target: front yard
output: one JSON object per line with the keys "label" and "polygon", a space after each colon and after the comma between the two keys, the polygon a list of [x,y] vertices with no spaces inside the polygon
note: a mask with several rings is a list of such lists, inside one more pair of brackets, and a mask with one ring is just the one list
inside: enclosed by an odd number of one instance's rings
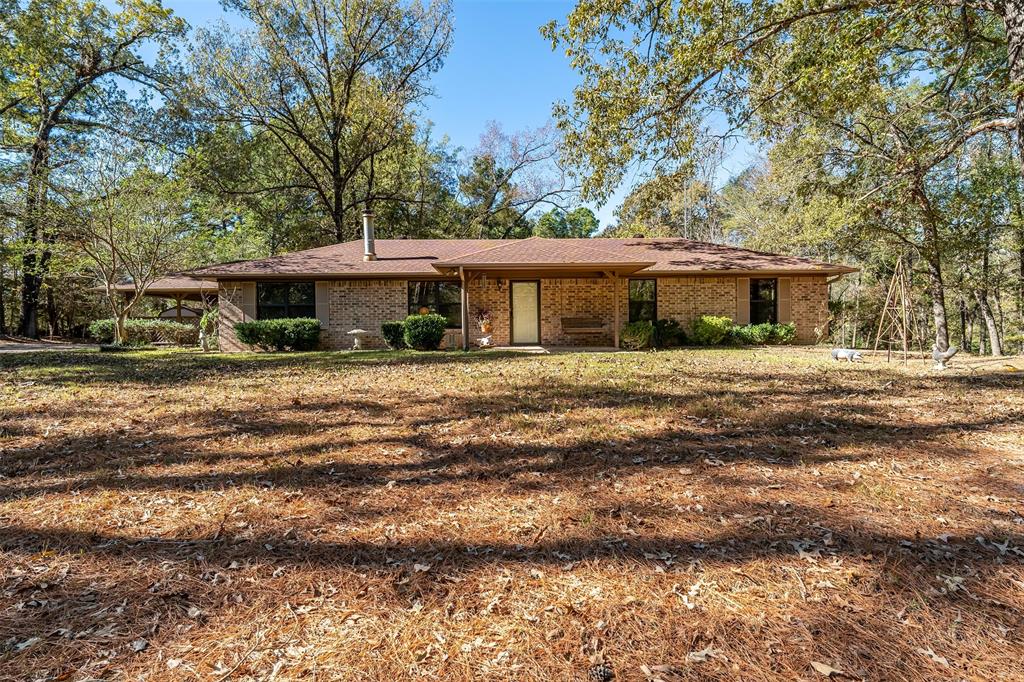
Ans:
{"label": "front yard", "polygon": [[340,354],[203,356],[192,352],[25,354],[0,356],[0,679],[235,680],[584,680],[603,661],[619,680],[744,679],[1019,679],[1024,645],[1024,372],[1001,371],[998,364],[937,374],[916,366],[831,364],[826,350],[764,349],[607,354]]}

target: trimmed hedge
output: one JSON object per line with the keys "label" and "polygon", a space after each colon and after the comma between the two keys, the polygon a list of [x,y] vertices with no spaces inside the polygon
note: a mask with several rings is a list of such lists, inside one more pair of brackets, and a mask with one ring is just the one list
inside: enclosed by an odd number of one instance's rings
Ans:
{"label": "trimmed hedge", "polygon": [[[125,321],[125,330],[126,338],[122,340],[123,345],[132,346],[140,346],[156,343],[171,343],[181,346],[193,346],[198,344],[199,329],[196,325],[161,319],[140,319],[130,318]],[[101,344],[113,344],[115,334],[115,320],[111,318],[92,321],[88,328],[89,337]]]}
{"label": "trimmed hedge", "polygon": [[691,340],[695,345],[704,346],[710,346],[719,345],[729,338],[730,332],[734,325],[730,318],[722,316],[703,315],[693,320],[692,325]]}
{"label": "trimmed hedge", "polygon": [[655,329],[653,324],[649,321],[637,321],[628,323],[624,326],[620,335],[620,345],[627,350],[639,350],[651,347],[654,341]]}
{"label": "trimmed hedge", "polygon": [[321,331],[320,320],[312,318],[283,318],[236,323],[234,327],[238,340],[252,347],[264,350],[285,351],[306,351],[315,349],[318,344]]}
{"label": "trimmed hedge", "polygon": [[742,345],[784,345],[793,343],[795,336],[795,325],[791,323],[765,323],[753,325],[737,326],[727,317],[704,315],[693,320],[689,338],[677,321],[664,319],[653,322],[633,322],[624,326],[620,336],[622,348],[637,350],[650,347],[663,348],[687,344],[702,346],[711,346],[727,344]]}
{"label": "trimmed hedge", "polygon": [[403,339],[406,345],[417,350],[434,350],[438,349],[444,337],[447,326],[447,319],[443,316],[431,313],[423,315],[410,315],[405,319]]}
{"label": "trimmed hedge", "polygon": [[381,331],[386,344],[391,350],[399,350],[407,347],[404,340],[405,324],[403,321],[390,321],[382,324]]}
{"label": "trimmed hedge", "polygon": [[736,343],[743,345],[782,345],[792,343],[795,337],[795,326],[791,323],[762,323],[760,324],[733,327],[731,334],[732,340]]}

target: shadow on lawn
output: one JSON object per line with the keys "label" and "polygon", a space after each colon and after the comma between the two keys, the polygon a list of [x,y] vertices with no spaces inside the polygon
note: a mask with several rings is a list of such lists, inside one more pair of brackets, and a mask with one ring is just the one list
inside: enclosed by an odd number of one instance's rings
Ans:
{"label": "shadow on lawn", "polygon": [[24,380],[46,385],[81,384],[112,384],[135,383],[156,387],[176,385],[182,382],[277,371],[329,371],[377,365],[388,366],[408,366],[461,365],[515,359],[528,359],[531,355],[514,351],[463,352],[459,351],[418,352],[414,351],[309,352],[301,353],[203,353],[190,350],[173,350],[110,354],[97,352],[47,352],[0,355],[0,376],[8,372]]}
{"label": "shadow on lawn", "polygon": [[[831,600],[803,604],[795,621],[761,623],[754,642],[734,637],[737,631],[724,632],[718,644],[749,647],[746,656],[757,656],[763,642],[807,633],[806,647],[885,677],[921,675],[921,663],[893,650],[892,643],[906,642],[907,632],[895,611],[898,604],[924,606],[926,594],[929,618],[956,622],[956,630],[986,628],[1015,632],[1024,622],[1016,606],[982,594],[999,593],[1005,567],[1020,564],[1020,558],[999,549],[1005,539],[986,536],[953,536],[938,540],[878,532],[836,510],[793,508],[790,515],[799,521],[778,529],[728,527],[714,537],[681,537],[647,533],[627,539],[618,534],[598,538],[572,535],[521,543],[466,542],[457,538],[422,542],[344,542],[270,535],[243,539],[229,537],[140,537],[123,534],[83,532],[65,528],[40,529],[20,524],[7,525],[0,535],[0,551],[34,562],[42,556],[106,564],[112,576],[128,570],[131,576],[101,593],[72,574],[62,585],[8,582],[7,591],[36,606],[20,611],[16,638],[32,635],[48,638],[49,647],[60,644],[54,633],[66,632],[69,614],[107,613],[95,626],[114,622],[126,641],[141,634],[173,644],[176,630],[194,627],[188,610],[195,606],[213,620],[242,606],[274,610],[266,590],[295,604],[314,602],[326,584],[351,582],[373,592],[375,605],[399,612],[417,608],[441,616],[461,583],[476,574],[528,568],[556,572],[597,565],[626,574],[646,573],[665,564],[694,567],[729,566],[742,576],[746,565],[778,560],[783,581],[802,551],[813,551],[817,561],[853,560],[862,569],[850,592],[878,600],[873,609],[840,608]],[[968,589],[941,591],[942,577],[966,573],[972,578]],[[35,669],[31,658],[42,651],[38,648],[9,658],[10,671]],[[671,611],[655,602],[637,622],[651,624],[651,618],[669,617]],[[755,514],[770,516],[775,510],[768,503],[741,507],[745,518]],[[629,620],[631,607],[621,607],[603,636],[613,638],[619,620]],[[471,611],[483,609],[485,597],[460,596],[460,604]],[[76,666],[78,654],[69,641],[64,665]],[[178,574],[176,586],[163,585],[169,570]],[[430,573],[419,573],[413,566],[424,561],[431,563]],[[774,656],[760,662],[762,674],[769,672]],[[890,645],[887,651],[868,644],[869,638]],[[529,581],[524,571],[518,571],[516,581]],[[735,509],[715,509],[725,517]],[[1019,647],[1019,635],[1006,635]]]}
{"label": "shadow on lawn", "polygon": [[[943,541],[881,528],[834,505],[789,505],[782,516],[775,501],[747,499],[743,492],[767,482],[727,465],[749,462],[774,471],[922,452],[954,462],[968,460],[978,452],[962,435],[1021,423],[1024,405],[990,414],[962,413],[934,424],[920,421],[912,409],[894,410],[881,399],[897,395],[915,398],[941,385],[951,391],[982,390],[1005,383],[961,376],[905,377],[882,370],[848,378],[824,371],[796,382],[782,367],[767,367],[747,374],[672,366],[611,386],[609,373],[585,381],[548,376],[459,395],[427,396],[409,387],[386,399],[350,398],[259,406],[195,407],[177,418],[196,427],[182,436],[170,425],[89,434],[59,433],[32,447],[7,448],[0,460],[0,499],[31,504],[35,496],[109,491],[187,493],[251,486],[276,491],[303,491],[325,514],[291,532],[272,530],[243,538],[217,519],[203,518],[193,532],[148,537],[107,526],[87,531],[62,523],[34,524],[30,516],[0,519],[0,557],[22,564],[60,561],[72,567],[63,580],[11,574],[4,581],[5,597],[22,605],[0,617],[0,657],[16,672],[34,670],[38,648],[14,652],[2,642],[38,635],[49,646],[65,646],[69,671],[81,657],[61,633],[67,621],[95,611],[113,620],[126,643],[141,635],[173,641],[192,604],[215,617],[232,609],[234,593],[255,600],[306,599],[326,573],[335,580],[371,584],[376,598],[392,609],[409,609],[416,601],[438,610],[456,587],[445,576],[538,566],[552,572],[577,562],[626,574],[649,571],[667,556],[678,566],[730,566],[738,571],[768,559],[800,563],[800,551],[817,551],[821,562],[837,559],[864,564],[859,590],[882,601],[914,604],[928,594],[928,607],[948,622],[974,619],[1015,630],[1024,625],[1020,612],[990,596],[980,600],[967,591],[936,592],[936,575],[970,573],[974,590],[998,583],[1004,567],[1020,565],[1021,536],[997,537],[983,530],[953,533]],[[598,532],[572,526],[494,542],[457,531],[434,539],[361,541],[319,537],[316,526],[329,526],[328,518],[370,522],[390,514],[397,524],[417,520],[402,493],[436,491],[439,508],[449,510],[493,494],[584,491],[580,484],[650,472],[652,478],[685,464],[704,477],[706,517],[723,521],[704,536],[666,533],[658,524],[671,521],[671,511],[616,497],[606,485],[586,495],[585,504],[603,526]],[[189,378],[287,371],[345,372],[352,367],[399,364],[459,366],[503,358],[487,355],[287,355],[257,358],[171,354],[133,358],[75,353],[64,366],[48,354],[40,365],[21,357],[0,366],[48,384],[144,382],[159,387]],[[897,641],[905,634],[898,622],[827,605],[805,603],[802,617],[820,647],[844,652],[863,665],[909,677],[920,671],[900,657],[850,647],[867,636]],[[467,422],[480,434],[509,417],[554,424],[551,438],[459,440],[449,433]],[[656,423],[637,433],[617,430],[618,423],[589,424],[596,414],[613,419],[619,410]],[[102,592],[75,574],[82,561],[121,578]],[[1010,497],[1014,489],[976,472],[962,482],[986,494]],[[789,639],[791,624],[766,623],[764,638]],[[805,484],[827,495],[837,481],[826,478]],[[263,591],[242,579],[229,581],[229,573],[262,579]],[[31,431],[14,420],[7,434],[23,437]],[[162,583],[170,571],[185,576],[171,589]],[[704,420],[691,414],[696,403],[713,415]],[[416,573],[415,561],[434,563],[430,573]],[[689,373],[699,371],[701,385],[689,389]],[[77,408],[100,417],[103,409],[84,404]],[[159,470],[176,466],[194,467],[186,473]],[[633,533],[612,531],[620,519]],[[267,435],[282,447],[268,447]]]}
{"label": "shadow on lawn", "polygon": [[[945,420],[937,424],[919,423],[909,413],[904,420],[872,403],[884,389],[837,387],[824,380],[813,386],[783,385],[737,391],[734,377],[711,375],[720,389],[679,392],[586,386],[552,380],[443,400],[402,396],[393,404],[350,398],[282,404],[270,411],[266,407],[194,409],[168,425],[153,429],[49,436],[40,446],[4,448],[0,468],[0,500],[91,490],[158,491],[193,491],[252,485],[311,491],[338,486],[350,489],[390,486],[439,486],[466,481],[498,482],[528,490],[554,490],[576,484],[580,472],[611,466],[621,474],[659,465],[718,459],[726,463],[753,460],[784,467],[881,457],[907,447],[924,447],[948,437],[1024,422],[1024,406],[1007,414]],[[560,430],[588,427],[587,436],[569,443],[448,440],[448,430],[472,419],[486,432],[493,417],[510,415],[540,419],[563,414]],[[582,410],[634,409],[638,416],[662,416],[664,426],[628,436],[604,423],[595,434],[588,415],[574,421],[573,413]],[[685,415],[694,404],[718,401],[737,412],[762,410],[757,420],[712,420],[712,427]],[[232,466],[226,471],[146,474],[136,469],[179,465]],[[944,442],[938,455],[951,461],[971,456],[970,448]],[[300,442],[267,449],[266,437],[279,441],[293,437]],[[58,484],[26,481],[49,476],[63,479]],[[195,430],[179,434],[177,422],[194,424]],[[211,450],[196,443],[230,441]],[[345,461],[352,451],[364,452],[367,458]],[[349,433],[354,426],[370,431],[359,437]],[[406,451],[405,460],[382,453]],[[776,409],[785,400],[793,404],[789,409]],[[15,421],[9,428],[27,434]]]}

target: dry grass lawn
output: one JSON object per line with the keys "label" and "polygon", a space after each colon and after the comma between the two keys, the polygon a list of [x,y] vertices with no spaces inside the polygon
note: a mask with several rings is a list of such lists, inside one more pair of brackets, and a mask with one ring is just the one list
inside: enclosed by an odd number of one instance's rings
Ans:
{"label": "dry grass lawn", "polygon": [[604,662],[617,680],[1022,679],[1024,654],[1024,375],[997,362],[971,367],[960,358],[946,374],[882,363],[832,364],[825,350],[788,349],[556,355],[348,354],[202,356],[193,352],[28,354],[0,357],[0,678],[22,680],[584,680]]}

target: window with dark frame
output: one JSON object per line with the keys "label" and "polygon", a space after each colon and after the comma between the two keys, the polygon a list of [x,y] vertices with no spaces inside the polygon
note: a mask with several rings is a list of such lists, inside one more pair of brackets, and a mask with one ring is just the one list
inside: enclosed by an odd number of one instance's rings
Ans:
{"label": "window with dark frame", "polygon": [[657,318],[657,279],[629,279],[628,294],[629,298],[628,317],[628,322],[647,321],[654,322]]}
{"label": "window with dark frame", "polygon": [[283,282],[277,283],[257,282],[257,319],[306,318],[316,318],[315,297],[315,287],[313,282]]}
{"label": "window with dark frame", "polygon": [[462,305],[461,300],[461,288],[459,284],[454,282],[432,281],[408,281],[408,314],[419,314],[424,307],[432,313],[440,314],[446,318],[448,328],[461,328]]}
{"label": "window with dark frame", "polygon": [[750,324],[777,323],[777,279],[752,279],[750,281]]}

